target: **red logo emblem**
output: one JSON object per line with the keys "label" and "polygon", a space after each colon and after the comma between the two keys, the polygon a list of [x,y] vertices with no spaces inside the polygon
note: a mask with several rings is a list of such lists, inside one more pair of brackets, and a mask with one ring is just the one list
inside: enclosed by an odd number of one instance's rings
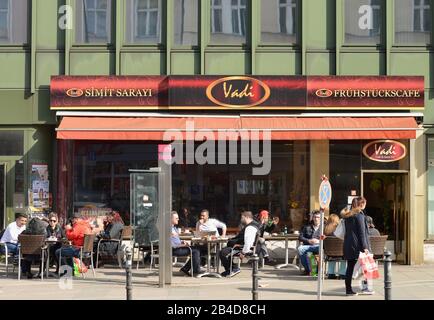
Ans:
{"label": "red logo emblem", "polygon": [[379,140],[368,143],[364,146],[363,151],[364,155],[371,160],[379,162],[392,162],[397,161],[403,159],[406,155],[407,150],[405,145],[399,142],[392,140]]}
{"label": "red logo emblem", "polygon": [[328,89],[318,89],[315,93],[317,97],[325,98],[329,97],[333,95],[333,91]]}
{"label": "red logo emblem", "polygon": [[66,94],[70,97],[76,98],[77,97],[81,97],[84,93],[82,89],[76,88],[71,88],[66,91]]}

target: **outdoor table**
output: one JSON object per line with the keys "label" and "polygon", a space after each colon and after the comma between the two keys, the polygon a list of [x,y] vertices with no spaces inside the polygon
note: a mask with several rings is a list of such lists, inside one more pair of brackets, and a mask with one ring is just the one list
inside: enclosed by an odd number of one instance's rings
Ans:
{"label": "outdoor table", "polygon": [[63,241],[58,239],[59,240],[52,240],[47,238],[44,243],[45,243],[46,248],[45,249],[47,252],[46,270],[46,275],[47,279],[50,275],[52,276],[56,275],[54,273],[50,273],[49,270],[50,263],[49,265],[50,258],[50,255],[49,250],[50,246],[54,245],[58,243],[63,243]]}
{"label": "outdoor table", "polygon": [[[209,276],[214,277],[221,278],[221,275],[219,273],[219,266],[220,262],[219,257],[219,253],[221,249],[222,244],[227,242],[230,238],[221,238],[223,237],[215,238],[212,237],[208,238],[209,237],[201,238],[196,238],[192,237],[191,241],[192,245],[195,244],[206,244],[207,246],[207,271],[199,276],[200,277]],[[216,256],[217,260],[216,263],[216,268],[217,272],[211,272],[210,268],[211,264],[211,247],[212,245],[216,246],[217,250],[216,251]]]}
{"label": "outdoor table", "polygon": [[299,235],[297,234],[281,234],[277,235],[274,235],[264,236],[265,241],[285,241],[285,262],[284,264],[280,264],[275,266],[276,269],[279,269],[287,267],[292,267],[298,270],[299,270],[299,268],[295,263],[296,258],[294,258],[293,262],[289,264],[289,252],[288,243],[290,240],[293,241],[297,241],[297,243],[296,247],[298,247],[299,239]]}

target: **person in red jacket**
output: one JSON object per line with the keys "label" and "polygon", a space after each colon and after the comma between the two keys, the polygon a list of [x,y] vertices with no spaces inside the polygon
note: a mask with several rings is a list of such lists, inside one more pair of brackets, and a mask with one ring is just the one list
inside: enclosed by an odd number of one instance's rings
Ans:
{"label": "person in red jacket", "polygon": [[73,257],[79,258],[80,254],[80,247],[83,246],[84,240],[84,235],[92,233],[91,227],[87,221],[83,220],[79,214],[75,213],[70,224],[65,225],[66,236],[72,245],[68,247],[63,247],[57,250],[56,250],[55,254],[60,265],[63,263],[59,260],[61,252],[62,258],[66,258],[66,264],[70,267],[72,273],[73,267]]}

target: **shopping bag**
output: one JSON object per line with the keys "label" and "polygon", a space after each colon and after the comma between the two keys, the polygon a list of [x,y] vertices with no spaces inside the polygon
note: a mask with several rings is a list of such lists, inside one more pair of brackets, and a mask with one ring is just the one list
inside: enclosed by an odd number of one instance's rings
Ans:
{"label": "shopping bag", "polygon": [[87,266],[78,258],[73,257],[74,269],[74,275],[78,275],[82,273],[86,273],[88,270]]}
{"label": "shopping bag", "polygon": [[345,223],[344,219],[341,219],[340,222],[336,228],[336,229],[333,234],[337,237],[341,239],[344,239],[345,237]]}
{"label": "shopping bag", "polygon": [[359,262],[362,268],[365,279],[375,279],[379,278],[378,266],[374,259],[372,254],[371,253],[367,254],[361,252],[359,255],[358,263]]}
{"label": "shopping bag", "polygon": [[360,261],[357,261],[355,266],[354,269],[353,273],[352,278],[355,280],[359,279],[363,277],[363,270],[360,263],[358,262]]}
{"label": "shopping bag", "polygon": [[308,259],[311,271],[310,275],[313,276],[317,276],[318,274],[318,264],[315,255],[311,253],[309,253],[309,259]]}

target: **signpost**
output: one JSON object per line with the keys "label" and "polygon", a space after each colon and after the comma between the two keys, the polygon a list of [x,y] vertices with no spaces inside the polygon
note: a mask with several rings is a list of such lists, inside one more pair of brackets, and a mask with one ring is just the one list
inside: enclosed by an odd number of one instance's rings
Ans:
{"label": "signpost", "polygon": [[319,199],[321,212],[320,227],[320,238],[319,251],[318,274],[318,285],[317,296],[318,300],[321,300],[322,289],[323,279],[323,244],[324,234],[323,236],[324,228],[324,210],[329,207],[331,201],[332,195],[332,188],[330,183],[327,177],[324,174],[321,178],[322,182],[319,188]]}

